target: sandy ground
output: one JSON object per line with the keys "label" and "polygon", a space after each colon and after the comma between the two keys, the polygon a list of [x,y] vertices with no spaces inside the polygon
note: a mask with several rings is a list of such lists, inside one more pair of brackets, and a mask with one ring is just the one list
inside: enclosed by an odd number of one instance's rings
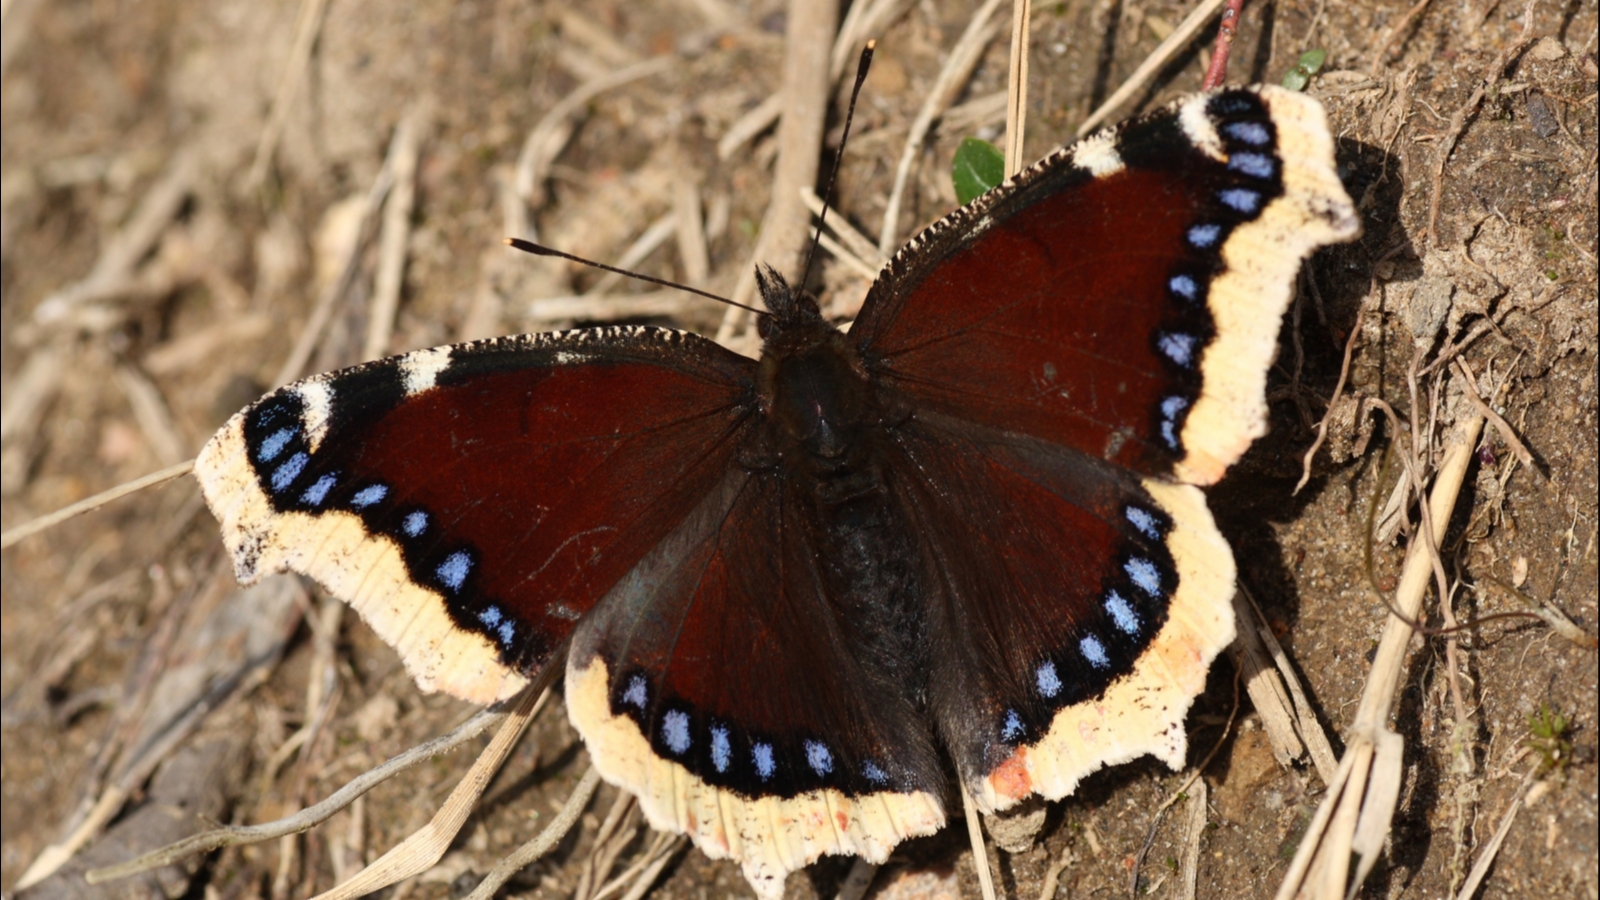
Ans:
{"label": "sandy ground", "polygon": [[[355,359],[390,283],[400,290],[386,351],[620,318],[716,332],[723,313],[713,304],[625,284],[597,286],[595,273],[510,255],[500,237],[530,227],[548,244],[611,262],[653,233],[638,268],[730,293],[749,264],[769,195],[775,138],[770,128],[719,158],[718,143],[779,87],[787,12],[780,2],[377,4],[6,0],[3,47],[3,459],[5,528],[191,455],[228,414],[275,381],[322,295],[335,298],[306,372]],[[1425,435],[1424,463],[1464,405],[1459,370],[1429,364],[1457,350],[1509,431],[1488,429],[1442,546],[1457,621],[1486,620],[1456,635],[1454,670],[1444,636],[1413,642],[1393,723],[1405,742],[1403,783],[1385,854],[1363,897],[1449,897],[1533,769],[1545,760],[1479,897],[1597,897],[1596,655],[1531,618],[1486,618],[1547,602],[1592,634],[1597,624],[1596,3],[1535,3],[1447,0],[1360,3],[1249,3],[1232,63],[1232,81],[1278,81],[1304,50],[1326,49],[1329,62],[1309,89],[1329,107],[1343,177],[1363,210],[1366,237],[1312,260],[1272,378],[1273,430],[1211,495],[1250,588],[1338,751],[1356,708],[1408,537],[1367,538],[1400,473],[1380,399]],[[262,822],[321,798],[375,762],[449,729],[471,710],[416,690],[393,655],[355,619],[292,587],[233,606],[214,525],[187,480],[141,494],[25,541],[3,555],[0,883],[9,891],[39,852],[84,821],[109,786],[129,789],[120,840],[151,839],[183,814],[147,824],[174,808],[227,821]],[[1190,842],[1181,803],[1159,828],[1140,874],[1139,895],[1180,897],[1185,849],[1196,846],[1200,897],[1271,896],[1325,788],[1307,760],[1280,766],[1247,699],[1231,727],[1235,664],[1224,658],[1190,720],[1192,766],[1223,742],[1204,774],[1209,803]],[[166,883],[169,896],[307,898],[418,828],[463,773],[481,740],[384,785],[301,840],[225,851]],[[1157,807],[1184,779],[1150,759],[1102,773],[1050,811],[1032,850],[993,853],[1004,896],[1122,896]],[[1188,12],[1183,3],[1068,0],[1035,12],[1028,156],[1060,144]],[[838,183],[838,214],[875,239],[908,128],[972,12],[969,3],[923,0],[889,19]],[[389,897],[453,897],[552,817],[587,763],[559,708],[537,722],[439,867]],[[917,156],[895,241],[953,208],[950,156],[963,136],[1002,132],[1006,47],[1001,35]],[[977,896],[972,858],[961,827],[905,845],[874,886],[879,896]],[[403,121],[417,140],[401,280],[383,275],[379,215],[358,242],[368,197]],[[567,897],[577,888],[615,795],[605,788],[572,837],[512,883],[512,896]],[[749,892],[735,868],[687,850],[670,856],[651,897],[715,897]],[[1119,116],[1198,87],[1209,44],[1202,38],[1179,55]],[[820,273],[833,313],[848,317],[869,282],[832,258]],[[849,863],[833,859],[789,881],[790,896],[832,896]],[[545,118],[579,86],[654,58],[660,67]],[[548,123],[549,163],[519,188],[519,159],[532,132]],[[1530,720],[1545,707],[1571,718],[1566,733],[1529,750]],[[618,871],[649,849],[636,812],[620,822]],[[174,696],[203,708],[175,731],[150,728]],[[1329,433],[1299,494],[1300,461],[1326,413]],[[1343,397],[1329,409],[1347,344],[1354,352]]]}

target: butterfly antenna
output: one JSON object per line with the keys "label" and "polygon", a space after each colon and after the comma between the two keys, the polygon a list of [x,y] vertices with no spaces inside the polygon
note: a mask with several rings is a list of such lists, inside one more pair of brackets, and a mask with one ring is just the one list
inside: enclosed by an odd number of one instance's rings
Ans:
{"label": "butterfly antenna", "polygon": [[829,206],[828,202],[841,165],[859,94],[869,71],[876,44],[876,39],[870,39],[866,43],[859,58],[857,70],[838,151],[835,157],[824,191],[821,196],[822,204],[813,241],[805,261],[800,282],[802,286],[806,283],[821,239],[823,225]]}
{"label": "butterfly antenna", "polygon": [[590,267],[701,296],[723,304],[741,308],[755,313],[765,315],[766,311],[687,285],[604,264],[519,238],[505,238],[503,243],[518,250],[535,255],[562,258]]}

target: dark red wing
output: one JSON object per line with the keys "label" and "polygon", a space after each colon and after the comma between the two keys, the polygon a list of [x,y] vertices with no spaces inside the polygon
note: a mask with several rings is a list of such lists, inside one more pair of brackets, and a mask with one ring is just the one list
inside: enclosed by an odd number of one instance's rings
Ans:
{"label": "dark red wing", "polygon": [[851,333],[872,373],[915,406],[1070,446],[1148,474],[1173,474],[1190,483],[1211,483],[1264,427],[1263,377],[1300,260],[1317,245],[1354,236],[1359,225],[1328,165],[1332,150],[1314,100],[1265,88],[1203,95],[1057,153],[929,229],[903,249],[875,284]]}
{"label": "dark red wing", "polygon": [[385,639],[395,645],[425,688],[440,688],[478,702],[505,696],[544,664],[588,608],[688,513],[728,470],[752,411],[751,362],[696,336],[642,327],[517,337],[422,351],[300,382],[275,392],[236,416],[203,452],[196,469],[244,581],[285,567],[311,575],[357,607]]}
{"label": "dark red wing", "polygon": [[1071,792],[1080,777],[1102,766],[1147,753],[1182,761],[1183,718],[1213,656],[1232,639],[1232,560],[1196,488],[1141,478],[1102,461],[1031,438],[1009,435],[933,413],[893,431],[900,462],[893,491],[921,542],[934,665],[930,697],[932,712],[963,777],[985,809],[1003,808],[1035,791],[1053,799]]}
{"label": "dark red wing", "polygon": [[735,469],[682,524],[604,597],[573,635],[566,682],[569,711],[603,776],[635,793],[657,828],[687,832],[712,855],[739,859],[753,883],[782,885],[782,876],[826,853],[854,853],[881,862],[897,842],[942,826],[942,768],[924,715],[902,696],[900,687],[862,664],[851,621],[828,595],[820,557],[805,519],[807,502],[775,468],[751,473]]}

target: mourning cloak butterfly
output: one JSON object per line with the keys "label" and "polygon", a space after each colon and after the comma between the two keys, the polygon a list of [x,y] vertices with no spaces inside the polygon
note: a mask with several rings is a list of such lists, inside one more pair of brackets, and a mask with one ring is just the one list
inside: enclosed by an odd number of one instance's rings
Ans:
{"label": "mourning cloak butterfly", "polygon": [[1097,768],[1150,753],[1177,768],[1185,759],[1184,717],[1215,655],[1231,641],[1234,564],[1201,495],[1265,428],[1264,382],[1299,262],[1318,246],[1355,237],[1359,220],[1336,176],[1322,108],[1304,95],[1267,87],[1201,94],[1063,149],[919,234],[882,271],[848,335],[825,322],[812,298],[763,271],[762,358],[749,360],[696,335],[638,326],[519,336],[425,350],[309,379],[274,392],[238,414],[208,443],[195,468],[242,582],[285,569],[306,573],[352,604],[400,654],[421,687],[484,703],[509,698],[566,648],[566,705],[602,775],[636,794],[654,827],[686,833],[711,856],[737,859],[760,894],[776,896],[786,874],[830,852],[882,861],[898,842],[944,825],[950,765],[983,811],[1001,810],[1034,793],[1059,799]]}

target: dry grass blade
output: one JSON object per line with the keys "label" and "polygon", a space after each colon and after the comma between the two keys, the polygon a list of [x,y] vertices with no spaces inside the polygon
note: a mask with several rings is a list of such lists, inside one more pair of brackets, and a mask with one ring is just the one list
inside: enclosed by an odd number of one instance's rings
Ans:
{"label": "dry grass blade", "polygon": [[550,691],[539,692],[536,700],[532,689],[522,693],[495,736],[429,823],[347,881],[318,896],[317,900],[351,900],[389,886],[432,867],[444,854],[464,824],[478,798],[542,706]]}
{"label": "dry grass blade", "polygon": [[66,520],[98,508],[122,497],[139,491],[189,474],[193,467],[193,459],[174,465],[110,489],[5,531],[0,537],[0,549],[9,548],[24,538],[46,530]]}
{"label": "dry grass blade", "polygon": [[402,773],[414,766],[447,752],[479,735],[504,718],[504,713],[494,710],[486,710],[478,713],[449,733],[414,747],[365,772],[319,803],[276,821],[250,826],[226,826],[202,833],[116,866],[93,871],[86,876],[92,885],[130,876],[199,854],[225,847],[251,844],[305,831],[326,820],[381,783]]}
{"label": "dry grass blade", "polygon": [[401,120],[393,139],[392,189],[384,207],[379,243],[379,257],[373,297],[361,357],[364,362],[387,356],[401,293],[415,197],[415,185],[423,112],[414,107]]}
{"label": "dry grass blade", "polygon": [[[777,133],[778,154],[771,183],[771,193],[749,265],[743,267],[731,297],[735,304],[750,304],[756,292],[754,265],[766,263],[788,276],[796,277],[809,239],[809,218],[799,194],[801,187],[815,184],[820,166],[820,152],[830,100],[828,61],[834,42],[838,9],[832,4],[793,0],[789,3],[783,67],[783,114]],[[739,337],[748,320],[745,309],[729,306],[717,331],[717,342],[739,347],[749,342]]]}
{"label": "dry grass blade", "polygon": [[585,82],[550,109],[529,134],[523,145],[517,161],[514,185],[517,195],[530,207],[536,209],[543,205],[545,197],[543,184],[551,165],[562,150],[571,134],[570,117],[598,95],[640,79],[667,71],[677,63],[673,57],[656,57]]}
{"label": "dry grass blade", "polygon": [[131,218],[107,243],[89,274],[79,281],[52,293],[41,301],[32,313],[34,321],[42,325],[60,323],[79,306],[130,280],[138,263],[150,252],[193,191],[201,173],[196,151],[190,146],[178,151],[156,183],[145,193]]}
{"label": "dry grass blade", "polygon": [[653,885],[668,862],[689,844],[685,836],[658,833],[647,850],[622,873],[599,890],[591,900],[605,900],[626,885],[629,889],[623,896],[623,900],[638,900]]}
{"label": "dry grass blade", "polygon": [[[1429,542],[1418,538],[1407,553],[1392,606],[1401,614],[1387,620],[1337,773],[1276,894],[1277,900],[1305,897],[1315,900],[1344,900],[1347,884],[1357,888],[1379,854],[1398,798],[1402,769],[1403,741],[1387,724],[1413,632],[1406,620],[1416,620],[1434,573],[1434,554]],[[1444,456],[1428,501],[1433,522],[1446,522],[1452,513],[1485,420],[1476,414],[1461,421],[1446,438]],[[1352,851],[1360,854],[1356,881],[1348,880]]]}
{"label": "dry grass blade", "polygon": [[341,298],[347,293],[359,275],[363,248],[381,211],[394,179],[399,134],[391,142],[388,156],[369,189],[355,240],[351,243],[340,275],[323,290],[307,322],[300,332],[288,357],[280,368],[272,383],[275,388],[289,383],[301,375],[323,337]]}
{"label": "dry grass blade", "polygon": [[1204,0],[1135,70],[1122,85],[1079,125],[1075,132],[1078,137],[1082,137],[1103,123],[1137,92],[1143,89],[1150,79],[1198,35],[1223,6],[1226,0]]}
{"label": "dry grass blade", "polygon": [[[572,828],[587,805],[599,783],[599,772],[591,766],[565,802],[560,812],[540,834],[500,861],[466,898],[466,900],[489,900],[512,876],[551,850]],[[333,898],[333,892],[329,892],[324,898]],[[338,896],[358,896],[354,894],[342,894]]]}
{"label": "dry grass blade", "polygon": [[1187,813],[1177,896],[1183,900],[1194,900],[1197,888],[1202,841],[1207,823],[1208,786],[1203,778],[1195,780],[1188,793]]}
{"label": "dry grass blade", "polygon": [[863,900],[877,873],[879,865],[869,862],[863,858],[857,857],[854,861],[850,870],[842,881],[834,900]]}
{"label": "dry grass blade", "polygon": [[1525,776],[1490,840],[1483,846],[1472,868],[1455,895],[1455,900],[1469,900],[1474,896],[1497,856],[1501,847],[1525,801],[1539,768],[1536,764]]}
{"label": "dry grass blade", "polygon": [[133,365],[123,361],[115,367],[116,381],[128,401],[135,420],[148,445],[159,461],[167,468],[178,465],[191,454],[187,439],[180,433],[170,408],[159,387],[143,372]]}
{"label": "dry grass blade", "polygon": [[982,896],[986,900],[996,900],[996,893],[988,857],[986,844],[982,830],[981,820],[970,792],[964,782],[960,786],[964,809],[966,826]]}
{"label": "dry grass blade", "polygon": [[289,58],[281,74],[267,123],[259,139],[252,164],[245,182],[247,188],[254,191],[263,184],[274,153],[287,123],[289,111],[308,70],[312,52],[324,22],[327,0],[302,0],[294,39]]}
{"label": "dry grass blade", "polygon": [[[875,244],[840,215],[827,219],[826,228],[837,235],[839,245],[848,257],[847,263],[865,270],[868,278],[874,278],[888,261],[888,256],[880,252]],[[804,187],[801,192],[802,198],[808,209],[814,215],[820,215],[823,207],[822,202],[810,187]],[[826,233],[824,239],[827,246]]]}
{"label": "dry grass blade", "polygon": [[898,242],[900,212],[906,185],[913,165],[933,124],[960,92],[976,67],[989,43],[998,33],[998,24],[992,21],[1003,0],[988,0],[973,15],[961,37],[951,50],[933,86],[909,129],[886,207],[877,246],[882,255],[890,255]]}
{"label": "dry grass blade", "polygon": [[1031,33],[1031,0],[1014,0],[1007,96],[1007,139],[1005,155],[1005,175],[1009,178],[1019,172],[1024,164],[1024,142],[1026,123],[1029,48]]}

